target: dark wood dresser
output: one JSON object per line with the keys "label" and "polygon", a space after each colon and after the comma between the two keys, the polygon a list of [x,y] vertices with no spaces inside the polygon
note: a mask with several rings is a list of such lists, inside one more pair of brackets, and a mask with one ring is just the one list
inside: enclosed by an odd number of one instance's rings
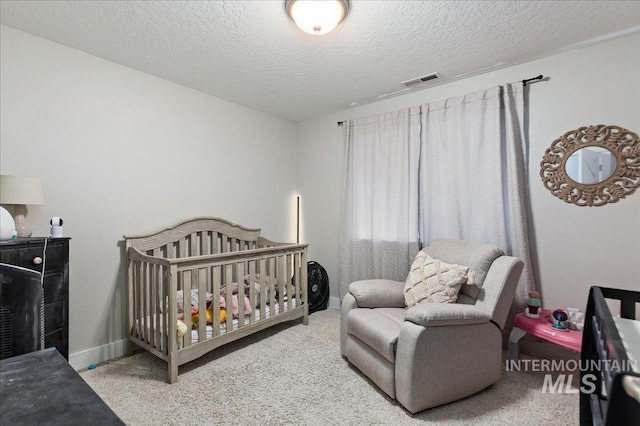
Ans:
{"label": "dark wood dresser", "polygon": [[45,237],[33,237],[14,240],[0,241],[0,263],[15,265],[42,272],[42,265],[45,264],[44,279],[44,334],[45,348],[55,347],[68,361],[69,349],[68,329],[69,317],[69,238],[48,238],[46,244],[46,259],[43,254],[45,243]]}

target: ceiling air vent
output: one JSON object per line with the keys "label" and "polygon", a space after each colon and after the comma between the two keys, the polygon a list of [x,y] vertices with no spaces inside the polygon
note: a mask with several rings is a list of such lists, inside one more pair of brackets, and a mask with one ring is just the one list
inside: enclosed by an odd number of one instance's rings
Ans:
{"label": "ceiling air vent", "polygon": [[427,82],[433,80],[438,79],[439,77],[438,73],[436,72],[412,79],[405,81],[402,82],[402,84],[408,87]]}

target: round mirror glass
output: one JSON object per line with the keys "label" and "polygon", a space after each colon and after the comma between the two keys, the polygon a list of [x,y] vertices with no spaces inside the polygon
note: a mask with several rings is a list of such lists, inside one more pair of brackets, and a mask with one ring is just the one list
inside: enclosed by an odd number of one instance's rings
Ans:
{"label": "round mirror glass", "polygon": [[611,176],[616,168],[616,159],[612,152],[605,148],[593,146],[589,146],[575,151],[567,160],[565,165],[566,173],[573,181],[583,184],[595,184],[603,182]]}

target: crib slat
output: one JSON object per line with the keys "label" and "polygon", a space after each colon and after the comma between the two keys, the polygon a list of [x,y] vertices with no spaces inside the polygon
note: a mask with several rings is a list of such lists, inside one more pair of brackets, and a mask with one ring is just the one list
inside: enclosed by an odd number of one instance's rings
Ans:
{"label": "crib slat", "polygon": [[291,272],[292,262],[292,255],[286,255],[286,266],[285,279],[287,280],[286,284],[287,300],[287,305],[289,311],[292,307],[292,299],[294,296],[294,290],[291,284],[292,270]]}
{"label": "crib slat", "polygon": [[206,280],[205,276],[206,272],[206,268],[199,268],[196,273],[195,269],[192,273],[192,287],[197,286],[198,290],[198,304],[199,318],[198,341],[201,342],[206,339],[206,328],[207,324],[206,305]]}
{"label": "crib slat", "polygon": [[182,281],[183,287],[183,303],[184,321],[187,326],[187,332],[184,337],[184,346],[186,347],[190,346],[192,341],[191,336],[192,325],[191,320],[191,281],[190,277],[191,273],[190,271],[178,272],[178,282]]}
{"label": "crib slat", "polygon": [[232,288],[233,267],[229,264],[224,266],[225,272],[226,308],[227,309],[226,332],[229,332],[233,330],[233,319]]}
{"label": "crib slat", "polygon": [[255,261],[250,261],[248,266],[249,284],[249,293],[250,305],[252,309],[249,320],[250,324],[254,323],[256,319],[256,315],[255,310],[256,306],[255,283],[254,285],[255,271]]}
{"label": "crib slat", "polygon": [[154,278],[153,287],[155,290],[154,297],[154,309],[151,314],[155,316],[153,323],[154,323],[154,340],[156,349],[161,350],[161,344],[162,340],[160,332],[161,328],[160,323],[160,284],[162,268],[158,265],[154,265]]}
{"label": "crib slat", "polygon": [[145,332],[145,322],[143,306],[144,284],[144,262],[140,262],[139,269],[139,275],[138,294],[138,298],[137,302],[140,321],[140,326],[139,337],[144,342],[146,333]]}
{"label": "crib slat", "polygon": [[291,294],[291,307],[296,307],[298,300],[296,292],[296,282],[297,274],[296,263],[296,259],[297,253],[292,253],[290,262],[291,272],[290,288]]}
{"label": "crib slat", "polygon": [[197,233],[193,233],[189,235],[189,241],[190,245],[189,256],[195,256],[199,255],[198,250],[197,237]]}
{"label": "crib slat", "polygon": [[284,306],[285,288],[286,284],[285,281],[286,277],[283,274],[283,268],[284,256],[277,256],[276,261],[277,268],[278,286],[279,290],[278,291],[279,296],[278,299],[279,309],[279,313],[284,313]]}
{"label": "crib slat", "polygon": [[221,310],[220,305],[220,299],[221,277],[221,267],[217,266],[212,267],[213,295],[213,336],[217,336],[220,335],[220,318],[219,314]]}
{"label": "crib slat", "polygon": [[260,318],[261,320],[265,319],[265,309],[267,301],[266,288],[265,282],[266,270],[266,259],[262,257],[259,261],[259,274],[260,296]]}
{"label": "crib slat", "polygon": [[140,298],[141,288],[140,290],[141,282],[141,268],[142,262],[135,262],[134,270],[135,278],[135,317],[137,322],[137,326],[136,335],[139,339],[142,339],[142,317],[140,307]]}
{"label": "crib slat", "polygon": [[150,281],[149,282],[149,327],[150,325],[149,342],[153,348],[156,346],[156,336],[155,313],[157,312],[156,299],[156,273],[158,265],[150,264],[148,269],[150,269],[149,274]]}
{"label": "crib slat", "polygon": [[294,258],[294,271],[295,288],[296,306],[300,306],[301,302],[300,285],[300,276],[301,272],[300,265],[300,253],[295,253]]}
{"label": "crib slat", "polygon": [[162,352],[163,346],[163,340],[162,335],[164,334],[163,329],[161,325],[162,317],[161,313],[165,312],[162,307],[162,301],[164,297],[162,290],[163,267],[156,265],[156,282],[153,284],[156,288],[156,319],[155,323],[156,341],[156,348]]}
{"label": "crib slat", "polygon": [[145,275],[146,275],[145,292],[144,302],[146,310],[147,330],[147,342],[153,346],[152,342],[154,330],[152,320],[153,322],[153,317],[151,307],[151,301],[152,277],[153,265],[147,262],[146,267],[147,271]]}
{"label": "crib slat", "polygon": [[[152,317],[154,346],[156,349],[161,350],[162,343],[160,319],[161,315],[161,307],[160,303],[161,299],[161,289],[160,285],[162,277],[162,267],[159,265],[153,265],[154,277],[152,281],[153,297],[152,295],[153,305],[151,313]],[[158,248],[153,250],[153,255],[156,257],[162,257],[161,250]]]}
{"label": "crib slat", "polygon": [[238,328],[244,327],[244,317],[245,313],[244,306],[244,286],[243,282],[244,270],[244,263],[236,263],[236,271],[237,275],[236,280],[238,287],[238,292],[237,296],[239,313],[238,314]]}
{"label": "crib slat", "polygon": [[177,257],[182,258],[188,257],[187,256],[187,249],[188,245],[187,244],[186,237],[179,239],[177,243],[178,244],[178,248]]}
{"label": "crib slat", "polygon": [[181,238],[178,240],[178,244],[176,252],[176,257],[181,258],[181,259],[187,257],[187,253],[188,247],[186,238]]}
{"label": "crib slat", "polygon": [[219,249],[218,243],[219,245],[218,237],[218,233],[216,232],[209,232],[210,244],[210,254],[215,254],[219,253]]}
{"label": "crib slat", "polygon": [[[178,288],[183,290],[183,303],[184,321],[187,326],[187,332],[184,337],[184,347],[187,347],[191,345],[191,332],[192,328],[191,317],[191,304],[190,271],[184,271],[178,274]],[[178,240],[176,250],[177,257],[182,258],[187,257],[187,253],[188,247],[186,237],[185,237]]]}
{"label": "crib slat", "polygon": [[269,282],[270,288],[270,300],[269,304],[270,308],[270,313],[269,317],[273,317],[275,313],[276,300],[275,297],[275,285],[277,277],[275,266],[275,257],[271,257],[268,259],[269,267],[269,274],[270,278]]}
{"label": "crib slat", "polygon": [[[220,253],[226,253],[229,251],[228,242],[228,238],[220,233]],[[221,270],[222,276],[222,282],[226,285],[228,278],[227,273],[227,269],[223,267]],[[230,308],[227,313],[231,313]]]}
{"label": "crib slat", "polygon": [[211,239],[212,243],[211,248],[211,254],[215,254],[220,253],[220,236],[218,232],[211,232]]}
{"label": "crib slat", "polygon": [[[183,238],[175,243],[175,258],[181,258],[185,257],[186,253],[186,244]],[[177,289],[180,290],[182,289],[184,291],[184,273],[177,273]],[[186,308],[185,310],[185,315],[183,319],[189,330],[190,328],[190,319],[186,313]]]}
{"label": "crib slat", "polygon": [[[153,346],[157,349],[161,350],[160,319],[160,291],[161,269],[160,265],[153,265],[153,277],[151,285],[152,293],[152,304],[151,315],[153,316],[151,322],[153,325],[152,329],[153,333],[152,337],[153,341]],[[162,257],[161,249],[156,247],[153,251],[153,257]]]}
{"label": "crib slat", "polygon": [[169,312],[169,293],[168,289],[170,288],[169,277],[169,268],[161,267],[162,274],[161,287],[161,297],[162,315],[160,315],[162,323],[162,330],[161,328],[163,346],[162,347],[164,353],[168,355],[170,341],[169,343],[168,339],[176,340],[176,334],[172,334],[168,326],[170,313]]}
{"label": "crib slat", "polygon": [[177,381],[178,365],[178,347],[176,335],[177,313],[177,267],[173,265],[166,269],[168,274],[167,279],[168,283],[167,288],[169,295],[169,300],[167,312],[169,313],[168,318],[167,331],[168,339],[167,343],[168,347],[168,375],[169,383],[173,383]]}
{"label": "crib slat", "polygon": [[207,290],[208,292],[211,287],[208,285],[207,286],[208,281],[207,280],[207,275],[206,273],[202,274],[199,271],[198,274],[198,287],[199,289],[201,285],[205,288],[206,292]]}
{"label": "crib slat", "polygon": [[141,302],[142,322],[143,326],[142,331],[142,340],[148,343],[148,330],[147,326],[148,322],[147,306],[148,272],[148,265],[146,262],[142,264],[142,287]]}
{"label": "crib slat", "polygon": [[[233,274],[231,279],[234,284],[239,282],[239,271],[237,267],[237,264],[233,263],[229,263],[232,265]],[[231,260],[228,261],[231,262]]]}
{"label": "crib slat", "polygon": [[[129,293],[128,307],[130,319],[130,322],[128,331],[132,337],[138,337],[137,331],[138,325],[138,318],[136,302],[136,291],[138,280],[136,269],[137,262],[133,260],[129,260],[129,268],[128,275],[130,276]],[[128,349],[127,355],[132,355],[131,351],[135,348],[130,345]]]}
{"label": "crib slat", "polygon": [[[134,296],[133,285],[134,287],[134,277],[133,273],[132,262],[129,260],[127,263],[127,274],[126,278],[127,294],[127,303],[126,307],[127,311],[127,331],[126,331],[128,335],[135,335],[133,329],[135,326],[135,319],[134,312],[132,304]],[[133,349],[134,347],[131,341],[127,340],[127,356],[133,355]],[[127,242],[126,244],[127,248],[128,246]]]}
{"label": "crib slat", "polygon": [[200,245],[200,255],[206,255],[210,254],[209,245],[209,232],[205,231],[201,231],[203,232],[198,232]]}
{"label": "crib slat", "polygon": [[132,332],[135,337],[141,339],[140,327],[141,328],[140,318],[141,319],[139,308],[139,297],[140,289],[139,291],[140,281],[140,272],[139,270],[141,262],[137,261],[132,261],[133,275],[133,299],[132,303],[133,313],[133,317],[136,323],[133,331]]}

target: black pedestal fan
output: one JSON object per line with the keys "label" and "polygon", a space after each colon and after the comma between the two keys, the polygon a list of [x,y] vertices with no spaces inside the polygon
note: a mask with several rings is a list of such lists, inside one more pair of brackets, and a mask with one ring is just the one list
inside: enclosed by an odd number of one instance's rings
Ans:
{"label": "black pedestal fan", "polygon": [[308,294],[309,312],[311,313],[319,310],[323,310],[327,308],[329,297],[329,281],[327,272],[320,264],[314,261],[308,261]]}

